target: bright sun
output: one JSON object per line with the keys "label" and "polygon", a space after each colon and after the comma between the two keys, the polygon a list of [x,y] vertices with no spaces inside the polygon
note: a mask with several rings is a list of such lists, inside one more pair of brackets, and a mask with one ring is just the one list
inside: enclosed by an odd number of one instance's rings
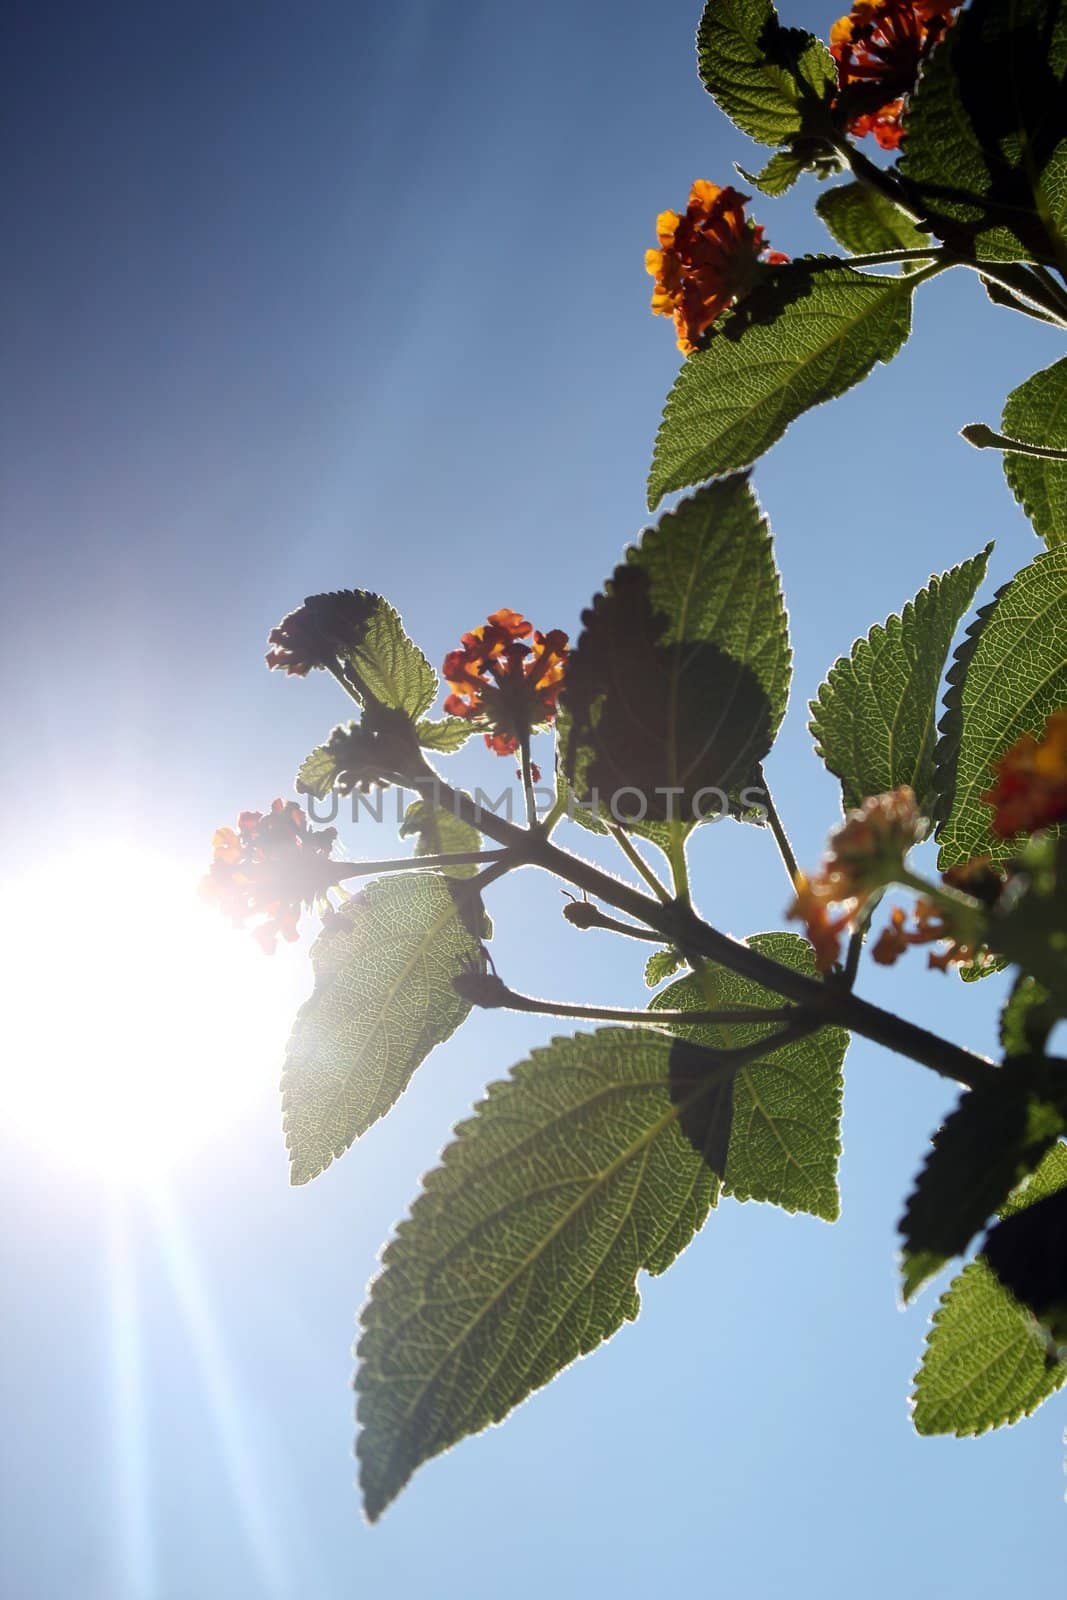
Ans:
{"label": "bright sun", "polygon": [[60,1160],[122,1178],[153,1176],[199,1145],[218,1136],[265,1087],[276,1086],[296,980],[197,900],[196,881],[164,858],[117,845],[49,863],[13,891],[0,937],[0,981],[5,992],[4,1118],[15,1124],[22,1138]]}

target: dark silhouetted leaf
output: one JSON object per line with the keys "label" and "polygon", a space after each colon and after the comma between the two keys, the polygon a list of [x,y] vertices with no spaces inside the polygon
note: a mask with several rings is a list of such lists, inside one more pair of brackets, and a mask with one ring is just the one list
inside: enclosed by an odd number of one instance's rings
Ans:
{"label": "dark silhouetted leaf", "polygon": [[[1067,447],[1067,363],[1065,359],[1034,375],[1012,392],[1006,403],[1003,415],[1003,431],[1012,438],[1048,447]],[[1067,463],[1009,452],[1003,456],[1005,473],[1012,491],[1031,521],[1037,535],[1051,547],[1067,542]]]}
{"label": "dark silhouetted leaf", "polygon": [[316,988],[297,1016],[288,1046],[282,1084],[284,1129],[294,1185],[310,1181],[391,1108],[431,1049],[452,1034],[471,1009],[452,988],[453,977],[467,969],[484,970],[484,952],[464,923],[452,887],[438,875],[427,873],[388,878],[372,883],[331,918],[311,950]]}
{"label": "dark silhouetted leaf", "polygon": [[[767,1057],[738,1069],[733,1082],[733,1114],[723,1191],[741,1200],[770,1201],[792,1212],[802,1210],[832,1222],[839,1214],[837,1167],[840,1151],[840,1121],[843,1081],[842,1066],[849,1036],[844,1029],[829,1027],[768,1052]],[[688,975],[651,999],[649,1011],[727,1009],[781,1005],[780,998],[761,986],[708,963],[700,974]],[[695,1026],[677,1031],[692,1042],[714,1049],[737,1048],[776,1032],[782,1024],[766,1023]],[[784,965],[814,976],[814,960],[810,945],[796,934],[781,932],[754,936],[748,944]]]}
{"label": "dark silhouetted leaf", "polygon": [[[981,1256],[954,1279],[934,1315],[921,1366],[915,1380],[913,1420],[919,1434],[975,1435],[1029,1415],[1067,1380],[1067,1367],[1049,1361],[1046,1341],[1034,1319],[1005,1290]],[[1023,1184],[1004,1208],[1006,1216],[1067,1186],[1067,1144],[1054,1144],[1035,1174]]]}
{"label": "dark silhouetted leaf", "polygon": [[563,770],[580,800],[595,809],[597,801],[623,823],[631,813],[654,824],[679,819],[688,827],[700,814],[718,815],[749,787],[761,788],[760,762],[770,747],[786,707],[791,661],[783,602],[768,529],[745,477],[739,476],[709,486],[648,529],[583,619],[584,628],[568,665],[560,743]]}
{"label": "dark silhouetted leaf", "polygon": [[471,1119],[461,1124],[389,1247],[363,1313],[356,1386],[359,1396],[361,1482],[367,1516],[376,1519],[421,1463],[502,1417],[577,1357],[591,1351],[639,1312],[638,1272],[664,1272],[704,1222],[719,1190],[708,1159],[694,1150],[679,1123],[691,1108],[679,1095],[683,1079],[694,1080],[693,1099],[716,1095],[721,1085],[713,1075],[694,1076],[692,1048],[653,1030],[608,1029],[554,1041],[514,1068],[508,1081],[492,1084]]}
{"label": "dark silhouetted leaf", "polygon": [[1067,66],[1067,12],[1059,0],[972,0],[926,64],[909,108],[902,170],[917,190],[934,232],[954,248],[982,259],[1012,262],[1023,258],[1056,261],[1056,234],[1062,238],[1067,205],[1067,126],[1064,115],[1064,73]]}
{"label": "dark silhouetted leaf", "polygon": [[1020,1181],[1034,1171],[1066,1125],[1062,1110],[1041,1095],[1042,1068],[1036,1063],[1029,1071],[1020,1063],[991,1082],[965,1094],[935,1136],[899,1226],[903,1241],[902,1290],[906,1301],[951,1258],[962,1253]]}
{"label": "dark silhouetted leaf", "polygon": [[905,276],[879,276],[838,265],[800,261],[768,270],[764,279],[713,334],[707,348],[685,359],[669,396],[656,442],[649,482],[649,505],[654,507],[664,494],[752,463],[782,435],[790,423],[805,410],[843,393],[897,353],[910,332],[912,279]]}
{"label": "dark silhouetted leaf", "polygon": [[769,145],[783,143],[790,137],[828,124],[827,108],[836,88],[836,71],[826,46],[812,35],[796,28],[782,28],[771,0],[707,0],[697,35],[698,64],[703,85],[738,127],[756,141]]}
{"label": "dark silhouetted leaf", "polygon": [[933,759],[938,692],[951,640],[985,573],[990,546],[976,557],[931,580],[901,611],[873,629],[834,664],[811,706],[811,729],[818,753],[842,784],[844,809],[858,807],[865,799],[906,784],[914,789],[920,809],[928,814],[933,798]]}
{"label": "dark silhouetted leaf", "polygon": [[989,1231],[984,1244],[984,1259],[999,1281],[1019,1303],[1033,1313],[1058,1343],[1067,1344],[1067,1191],[1062,1190],[1036,1202],[1017,1214],[1001,1221]]}

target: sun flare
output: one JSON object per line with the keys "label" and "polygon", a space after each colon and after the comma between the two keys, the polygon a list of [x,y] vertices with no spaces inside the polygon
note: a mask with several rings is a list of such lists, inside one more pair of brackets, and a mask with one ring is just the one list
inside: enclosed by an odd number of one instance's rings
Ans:
{"label": "sun flare", "polygon": [[198,901],[196,877],[163,857],[117,844],[49,863],[13,891],[6,925],[0,931],[0,970],[8,997],[3,1071],[5,1118],[25,1141],[61,1162],[119,1178],[149,1178],[224,1131],[266,1086],[275,1087],[297,980]]}

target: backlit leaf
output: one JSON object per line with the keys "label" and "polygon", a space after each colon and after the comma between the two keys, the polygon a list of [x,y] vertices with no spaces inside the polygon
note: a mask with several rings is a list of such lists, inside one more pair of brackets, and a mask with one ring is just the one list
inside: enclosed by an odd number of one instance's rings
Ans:
{"label": "backlit leaf", "polygon": [[471,1008],[452,988],[453,977],[468,969],[484,970],[484,953],[460,915],[460,890],[433,873],[388,877],[370,884],[330,918],[311,950],[316,988],[298,1013],[289,1042],[282,1082],[283,1120],[293,1184],[303,1184],[319,1174],[393,1105],[431,1049],[454,1032]]}
{"label": "backlit leaf", "polygon": [[1056,261],[1056,235],[1062,241],[1067,210],[1067,127],[1064,116],[1064,76],[1067,65],[1067,10],[1060,0],[972,0],[926,64],[909,107],[902,170],[915,187],[934,232],[953,247],[982,259],[1012,262],[1025,258]]}
{"label": "backlit leaf", "polygon": [[[890,199],[866,185],[850,182],[824,190],[816,202],[815,209],[838,244],[857,255],[904,249],[922,248],[931,242]],[[923,264],[919,261],[903,263],[903,271],[914,270]]]}
{"label": "backlit leaf", "polygon": [[929,582],[901,611],[854,644],[849,656],[836,661],[810,707],[817,752],[842,784],[844,809],[858,807],[865,799],[906,784],[914,789],[920,809],[928,814],[932,801],[937,699],[950,643],[985,573],[990,548]]}
{"label": "backlit leaf", "polygon": [[[1066,358],[1034,375],[1013,391],[1006,402],[1003,415],[1003,431],[1011,438],[1048,447],[1067,447],[1067,362]],[[1012,491],[1032,523],[1036,534],[1051,547],[1067,542],[1067,463],[1007,452],[1003,456],[1005,474]]]}
{"label": "backlit leaf", "polygon": [[1067,549],[1067,545],[1040,555],[999,592],[957,653],[935,758],[941,807],[946,818],[938,830],[940,869],[945,870],[987,852],[1000,861],[1012,854],[1014,842],[995,839],[990,828],[992,810],[979,798],[993,782],[992,764],[1024,733],[1040,734],[1047,716],[1067,702]]}
{"label": "backlit leaf", "polygon": [[[1067,1366],[1048,1360],[1046,1340],[1038,1324],[1006,1291],[981,1256],[954,1279],[935,1312],[913,1395],[913,1422],[919,1434],[974,1435],[1018,1420],[1036,1409],[1067,1380]],[[1036,1173],[1019,1189],[1004,1210],[1007,1215],[1067,1186],[1067,1144],[1053,1145]]]}
{"label": "backlit leaf", "polygon": [[800,261],[768,270],[765,278],[713,332],[708,347],[685,359],[669,396],[656,442],[649,482],[649,503],[653,508],[666,493],[750,464],[766,451],[801,412],[843,393],[897,353],[910,332],[911,279],[861,273],[845,265]]}
{"label": "backlit leaf", "polygon": [[[733,1116],[722,1191],[738,1199],[772,1202],[791,1212],[804,1211],[833,1222],[840,1210],[837,1176],[843,1084],[842,1067],[849,1036],[842,1028],[829,1027],[769,1052],[765,1059],[742,1066],[734,1078]],[[780,996],[720,967],[706,964],[701,974],[689,974],[652,998],[649,1011],[727,1009],[781,1005]],[[774,1033],[782,1024],[770,1023],[703,1025],[675,1030],[690,1041],[713,1049],[736,1048]],[[816,975],[811,945],[797,934],[781,932],[754,936],[747,943],[769,957],[806,974]]]}
{"label": "backlit leaf", "polygon": [[772,0],[707,0],[697,35],[698,66],[704,86],[738,127],[756,141],[770,145],[783,143],[790,137],[826,124],[826,108],[836,88],[836,70],[826,45],[809,33],[780,25]]}
{"label": "backlit leaf", "polygon": [[357,1375],[360,1477],[367,1516],[374,1521],[421,1463],[502,1417],[581,1354],[590,1352],[639,1312],[637,1275],[664,1272],[704,1222],[718,1191],[713,1152],[698,1153],[681,1127],[682,1116],[721,1091],[721,1078],[701,1077],[705,1054],[653,1030],[614,1028],[554,1041],[514,1068],[508,1080],[492,1084],[470,1120],[462,1123],[387,1250],[363,1314]]}
{"label": "backlit leaf", "polygon": [[791,661],[784,608],[767,525],[744,475],[707,486],[645,532],[583,618],[584,629],[569,660],[560,737],[563,770],[580,800],[624,823],[630,814],[653,825],[679,819],[687,828],[702,814],[718,815],[747,789],[761,790],[760,762],[770,747],[786,707]]}

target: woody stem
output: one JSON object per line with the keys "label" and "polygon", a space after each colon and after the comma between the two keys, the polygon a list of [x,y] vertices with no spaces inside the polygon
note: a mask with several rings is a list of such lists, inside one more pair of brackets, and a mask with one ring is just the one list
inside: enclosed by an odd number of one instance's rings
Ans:
{"label": "woody stem", "polygon": [[508,847],[515,865],[536,865],[656,931],[665,943],[702,956],[800,1006],[807,1017],[821,1024],[839,1024],[948,1078],[972,1087],[988,1081],[997,1071],[993,1063],[838,986],[825,983],[782,964],[704,922],[689,906],[662,903],[554,844],[538,830],[524,830],[478,806],[470,796],[449,786],[427,766],[422,777],[407,780],[434,797],[435,801]]}
{"label": "woody stem", "polygon": [[521,772],[524,794],[527,826],[532,829],[536,827],[538,821],[536,800],[534,790],[530,745],[530,732],[527,726],[520,735],[520,750]]}
{"label": "woody stem", "polygon": [[476,984],[464,985],[464,993],[475,1004],[487,1009],[501,1008],[532,1014],[562,1017],[580,1020],[632,1023],[666,1026],[715,1025],[738,1025],[758,1023],[785,1022],[801,1020],[797,1008],[792,1006],[741,1008],[718,1010],[655,1010],[593,1006],[542,1000],[514,991],[501,980],[492,976],[478,979]]}
{"label": "woody stem", "polygon": [[501,863],[508,861],[509,853],[506,849],[484,851],[473,850],[420,856],[363,861],[358,863],[340,862],[330,864],[336,867],[336,881],[341,882],[349,878],[371,876],[383,873],[394,873],[448,869],[452,867],[470,864]]}

